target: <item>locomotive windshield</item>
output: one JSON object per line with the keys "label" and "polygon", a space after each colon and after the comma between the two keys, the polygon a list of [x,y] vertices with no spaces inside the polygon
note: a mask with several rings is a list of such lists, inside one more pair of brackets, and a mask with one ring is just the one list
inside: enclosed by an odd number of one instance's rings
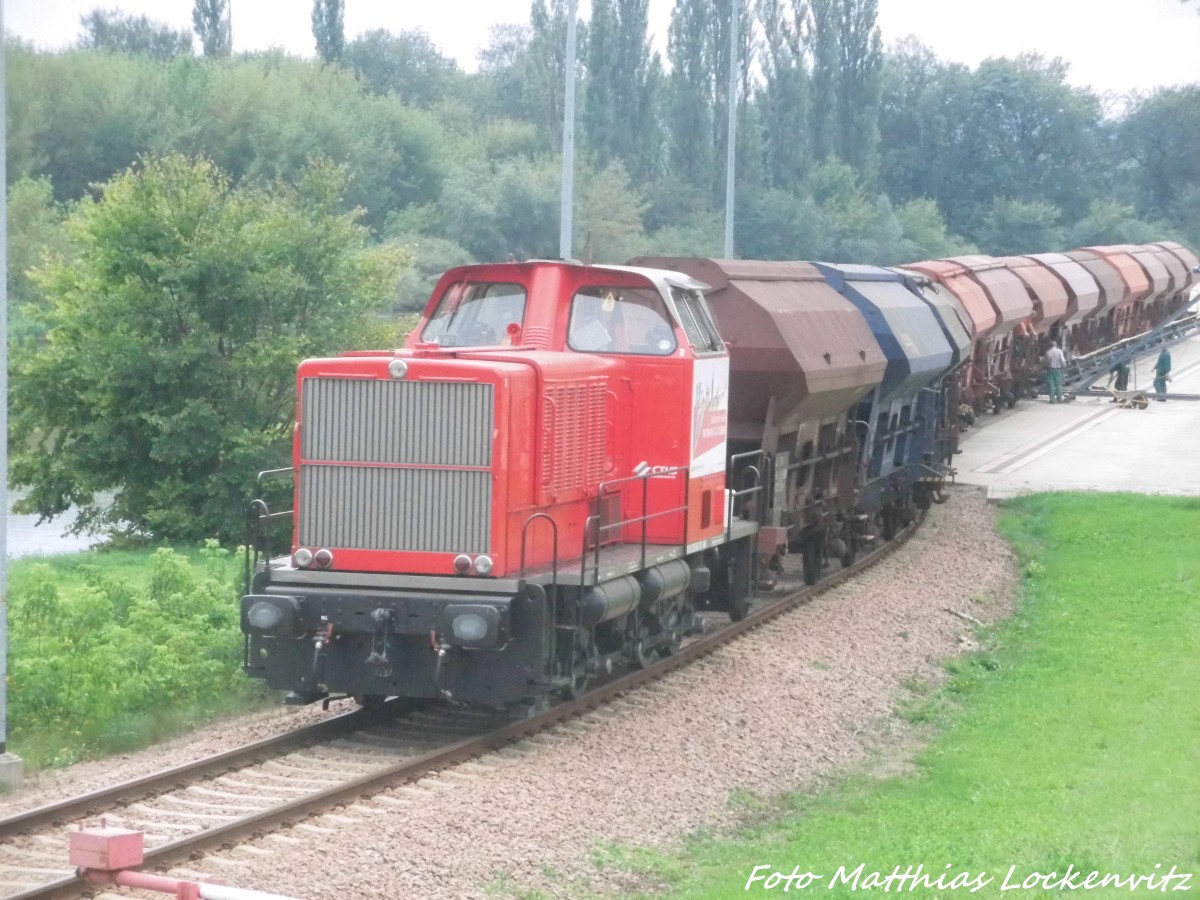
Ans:
{"label": "locomotive windshield", "polygon": [[653,288],[594,286],[583,288],[576,293],[572,301],[567,344],[576,351],[666,356],[671,354],[677,346],[669,312],[660,294]]}
{"label": "locomotive windshield", "polygon": [[422,331],[421,338],[425,342],[436,343],[444,347],[463,347],[497,345],[506,342],[509,326],[523,324],[526,296],[524,287],[510,283],[460,282],[449,287],[443,295]]}

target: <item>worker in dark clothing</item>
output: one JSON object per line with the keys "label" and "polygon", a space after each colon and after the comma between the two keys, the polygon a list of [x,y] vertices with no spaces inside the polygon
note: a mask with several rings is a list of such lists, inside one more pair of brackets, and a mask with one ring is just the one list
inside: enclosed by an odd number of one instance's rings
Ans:
{"label": "worker in dark clothing", "polygon": [[1127,391],[1130,372],[1130,366],[1128,361],[1117,362],[1110,370],[1108,384],[1118,391]]}
{"label": "worker in dark clothing", "polygon": [[[1170,374],[1172,366],[1171,356],[1168,350],[1164,347],[1161,351],[1154,367],[1154,376],[1153,385],[1156,393],[1163,394],[1167,393],[1167,383],[1170,379]],[[1159,401],[1165,401],[1165,397],[1158,397]]]}

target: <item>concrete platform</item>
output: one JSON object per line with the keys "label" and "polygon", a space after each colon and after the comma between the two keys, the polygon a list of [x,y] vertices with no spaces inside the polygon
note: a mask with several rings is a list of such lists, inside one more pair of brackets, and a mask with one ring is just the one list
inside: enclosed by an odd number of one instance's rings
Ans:
{"label": "concrete platform", "polygon": [[[963,437],[961,453],[955,457],[956,483],[985,486],[989,500],[998,500],[1024,493],[1060,490],[1085,491],[1124,491],[1149,494],[1200,496],[1200,400],[1153,401],[1143,410],[1118,408],[1108,397],[1084,396],[1067,403],[1050,404],[1045,397],[1021,402],[997,416],[983,414]],[[1173,364],[1170,392],[1200,394],[1200,334],[1170,347]],[[1138,359],[1132,369],[1129,388],[1145,389],[1153,399],[1152,372],[1158,351]]]}

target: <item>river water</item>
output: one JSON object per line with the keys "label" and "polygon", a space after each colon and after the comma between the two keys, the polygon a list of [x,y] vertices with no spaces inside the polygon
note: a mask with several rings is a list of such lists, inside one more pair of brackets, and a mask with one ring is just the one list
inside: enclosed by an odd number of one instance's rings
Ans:
{"label": "river water", "polygon": [[7,554],[9,558],[79,552],[87,549],[99,541],[99,537],[86,535],[81,536],[63,535],[75,518],[70,513],[57,517],[51,522],[44,522],[38,526],[38,515],[19,515],[11,512],[11,505],[18,497],[10,492],[10,509],[7,518]]}

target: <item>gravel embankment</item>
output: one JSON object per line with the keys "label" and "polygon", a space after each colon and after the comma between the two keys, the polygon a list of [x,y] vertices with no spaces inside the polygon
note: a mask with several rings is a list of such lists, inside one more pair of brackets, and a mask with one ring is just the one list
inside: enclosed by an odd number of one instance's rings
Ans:
{"label": "gravel embankment", "polygon": [[[902,768],[917,733],[892,711],[910,675],[936,681],[942,674],[938,661],[972,646],[972,627],[948,608],[986,622],[1009,614],[1018,573],[1012,554],[994,533],[995,513],[975,490],[958,489],[947,504],[935,508],[920,535],[869,572],[646,690],[504,753],[382,794],[250,844],[192,863],[194,870],[243,886],[306,898],[485,897],[533,888],[564,898],[644,887],[621,872],[592,866],[592,849],[613,844],[664,846],[698,828],[735,825],[745,816],[745,805],[728,802],[734,790],[761,795],[814,787],[850,768],[866,765],[890,773]],[[79,768],[52,778],[42,792],[129,775],[138,756]],[[227,747],[244,736],[238,726],[152,754],[158,767],[198,756],[215,742]],[[268,730],[295,719],[264,719],[244,727]]]}

